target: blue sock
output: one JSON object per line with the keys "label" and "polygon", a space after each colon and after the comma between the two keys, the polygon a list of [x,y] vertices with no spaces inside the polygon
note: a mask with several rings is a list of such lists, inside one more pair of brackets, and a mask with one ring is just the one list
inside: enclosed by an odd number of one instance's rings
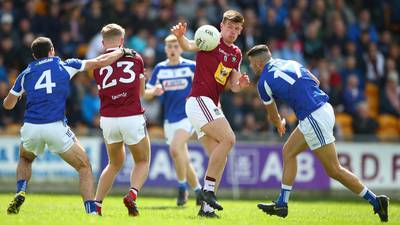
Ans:
{"label": "blue sock", "polygon": [[188,184],[186,180],[181,180],[183,181],[178,181],[178,188],[181,190],[187,190],[188,186]]}
{"label": "blue sock", "polygon": [[197,194],[201,191],[201,187],[197,187],[192,190]]}
{"label": "blue sock", "polygon": [[17,192],[15,193],[19,193],[21,191],[26,192],[27,184],[28,183],[27,180],[18,180],[16,185],[17,187]]}
{"label": "blue sock", "polygon": [[93,213],[97,213],[96,202],[97,201],[92,200],[88,200],[84,202],[84,206],[85,206],[86,213],[90,214]]}
{"label": "blue sock", "polygon": [[287,206],[291,190],[292,190],[292,186],[290,186],[282,184],[282,186],[281,191],[276,203],[277,203],[278,206]]}
{"label": "blue sock", "polygon": [[363,197],[366,200],[372,205],[373,205],[373,207],[377,209],[380,208],[379,202],[377,201],[376,196],[375,194],[366,187],[364,187],[364,189],[360,192],[359,196]]}

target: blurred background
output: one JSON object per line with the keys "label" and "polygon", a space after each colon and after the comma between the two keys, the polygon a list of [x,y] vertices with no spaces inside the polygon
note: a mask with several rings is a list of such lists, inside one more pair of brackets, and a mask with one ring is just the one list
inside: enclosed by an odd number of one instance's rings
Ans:
{"label": "blurred background", "polygon": [[[305,65],[321,82],[321,87],[329,96],[336,113],[335,137],[339,140],[338,149],[342,163],[366,178],[373,176],[375,184],[390,182],[393,187],[400,183],[400,31],[400,1],[396,0],[225,0],[118,0],[100,1],[78,0],[74,1],[40,0],[25,1],[19,0],[0,0],[0,101],[4,99],[19,73],[32,61],[30,45],[36,36],[49,36],[55,45],[56,53],[63,59],[75,57],[83,59],[95,57],[103,51],[99,32],[106,23],[118,23],[126,29],[125,46],[136,50],[142,55],[149,77],[155,64],[165,59],[163,39],[169,34],[169,29],[178,22],[185,20],[188,24],[187,37],[192,38],[197,27],[204,24],[212,24],[218,28],[223,12],[228,9],[238,9],[245,17],[244,29],[236,43],[244,53],[255,44],[267,43],[272,52],[273,57],[296,60]],[[248,73],[253,81],[252,86],[240,94],[224,93],[221,102],[225,114],[235,132],[240,143],[251,143],[242,149],[248,157],[238,157],[232,168],[247,166],[250,172],[242,172],[242,176],[252,176],[253,158],[257,160],[259,152],[248,154],[250,148],[280,145],[286,139],[280,139],[272,125],[268,123],[265,109],[258,97],[255,86],[256,80],[244,59],[241,70]],[[71,92],[67,102],[67,116],[69,124],[78,136],[102,141],[99,126],[99,110],[100,104],[95,83],[90,73],[84,73],[74,77],[70,84]],[[0,166],[2,157],[1,148],[6,149],[3,158],[5,163],[17,153],[19,130],[23,122],[24,98],[13,110],[9,112],[0,106],[0,136],[3,144],[0,148]],[[148,128],[152,140],[163,141],[162,110],[158,99],[143,102],[148,122]],[[288,122],[288,133],[297,126],[297,120],[292,110],[286,104],[279,104],[279,111]],[[266,147],[279,156],[279,148]],[[184,57],[193,59],[196,55],[184,53]],[[258,163],[266,166],[269,159],[266,155],[265,160]],[[262,184],[262,169],[257,169]],[[96,156],[100,162],[106,160]],[[0,179],[6,177],[5,172]],[[165,145],[161,149],[168,149]]]}

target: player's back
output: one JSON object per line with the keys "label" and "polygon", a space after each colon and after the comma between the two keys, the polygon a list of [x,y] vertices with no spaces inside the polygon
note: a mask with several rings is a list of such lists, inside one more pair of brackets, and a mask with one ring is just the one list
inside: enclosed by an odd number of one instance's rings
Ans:
{"label": "player's back", "polygon": [[297,62],[291,60],[273,59],[265,66],[259,81],[258,86],[260,93],[271,92],[274,99],[283,100],[291,106],[295,112],[298,119],[302,120],[312,112],[320,107],[328,101],[328,96],[319,88],[317,83],[313,80],[309,71],[303,66]]}
{"label": "player's back", "polygon": [[144,110],[141,105],[140,98],[140,77],[144,72],[143,59],[137,54],[133,57],[122,57],[112,64],[102,68],[94,70],[94,75],[99,91],[99,95],[101,102],[100,115],[106,117],[123,117],[143,114]]}
{"label": "player's back", "polygon": [[11,92],[18,96],[25,92],[27,97],[25,116],[24,122],[39,124],[51,123],[65,119],[65,105],[66,99],[69,93],[69,81],[73,75],[82,70],[84,66],[81,60],[73,59],[69,59],[64,62],[58,57],[49,57],[37,60],[29,64],[27,68],[19,75],[15,83]]}
{"label": "player's back", "polygon": [[212,99],[215,105],[218,105],[220,95],[224,90],[229,78],[231,72],[234,68],[239,71],[239,67],[241,62],[242,57],[240,49],[235,45],[228,46],[221,39],[219,44],[214,50],[210,51],[201,51],[197,52],[196,59],[196,66],[192,89],[190,95],[194,97],[202,96],[206,96]]}
{"label": "player's back", "polygon": [[168,60],[158,63],[155,67],[152,76],[147,86],[149,89],[160,83],[164,91],[164,94],[160,96],[161,101],[163,105],[164,113],[164,119],[171,123],[176,122],[186,117],[185,107],[185,103],[187,96],[188,96],[192,86],[192,81],[195,68],[195,62],[191,60],[181,58],[179,64],[175,65],[168,65]]}

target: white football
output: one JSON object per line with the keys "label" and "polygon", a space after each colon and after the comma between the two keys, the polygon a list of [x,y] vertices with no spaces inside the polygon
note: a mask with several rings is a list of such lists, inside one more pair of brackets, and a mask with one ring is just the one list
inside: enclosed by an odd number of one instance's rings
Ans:
{"label": "white football", "polygon": [[203,25],[197,29],[194,36],[194,40],[196,45],[200,50],[205,51],[210,51],[214,49],[218,46],[220,39],[220,33],[217,28],[211,25]]}

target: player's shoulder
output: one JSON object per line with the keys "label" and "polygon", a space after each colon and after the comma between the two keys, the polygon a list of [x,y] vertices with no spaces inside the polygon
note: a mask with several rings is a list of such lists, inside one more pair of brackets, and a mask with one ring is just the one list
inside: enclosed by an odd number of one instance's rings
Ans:
{"label": "player's shoulder", "polygon": [[133,50],[134,54],[135,55],[128,56],[124,56],[117,60],[117,62],[120,61],[131,61],[135,62],[134,61],[143,63],[144,65],[144,62],[142,56],[138,52]]}
{"label": "player's shoulder", "polygon": [[70,58],[63,61],[60,58],[56,57],[59,59],[55,60],[55,63],[58,63],[64,66],[73,67],[77,69],[80,69],[82,67],[83,61],[83,60],[76,58]]}
{"label": "player's shoulder", "polygon": [[196,65],[196,62],[193,60],[188,59],[184,58],[181,58],[181,64],[184,65],[192,66]]}
{"label": "player's shoulder", "polygon": [[241,50],[237,45],[233,44],[232,44],[231,48],[233,52],[237,55],[241,55],[240,56],[242,55],[242,51]]}
{"label": "player's shoulder", "polygon": [[155,65],[155,68],[160,68],[169,66],[168,65],[168,60],[164,60],[160,62]]}

